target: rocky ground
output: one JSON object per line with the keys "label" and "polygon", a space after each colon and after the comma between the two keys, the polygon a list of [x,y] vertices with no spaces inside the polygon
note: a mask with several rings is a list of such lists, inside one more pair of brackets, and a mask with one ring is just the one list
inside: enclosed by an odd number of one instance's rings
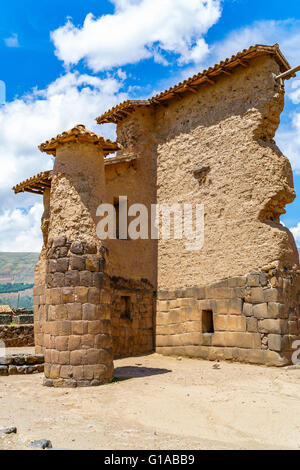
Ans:
{"label": "rocky ground", "polygon": [[198,449],[300,449],[300,369],[280,369],[238,364],[222,363],[218,364],[196,360],[167,358],[154,354],[147,356],[115,361],[116,376],[120,379],[114,383],[99,388],[77,389],[50,389],[42,387],[42,375],[0,377],[0,427],[17,427],[17,434],[0,435],[0,449],[29,449],[28,445],[33,441],[43,439],[50,440],[56,449]]}

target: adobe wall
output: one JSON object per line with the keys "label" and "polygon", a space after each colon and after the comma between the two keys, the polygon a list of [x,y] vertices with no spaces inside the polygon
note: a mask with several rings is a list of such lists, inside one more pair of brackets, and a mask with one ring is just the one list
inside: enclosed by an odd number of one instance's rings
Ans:
{"label": "adobe wall", "polygon": [[[117,153],[118,157],[126,156],[135,158],[133,162],[117,164],[105,167],[106,187],[106,201],[110,203],[120,196],[128,196],[128,207],[135,203],[144,204],[148,210],[150,223],[151,206],[156,200],[156,150],[153,132],[153,112],[148,110],[136,111],[136,113],[117,126],[117,140],[123,146],[123,150]],[[134,280],[146,279],[156,288],[157,274],[157,241],[150,240],[109,240],[104,243],[110,254],[110,262],[108,268],[108,274]]]}
{"label": "adobe wall", "polygon": [[[300,338],[300,296],[299,257],[292,234],[278,222],[286,204],[292,202],[295,196],[291,166],[288,160],[280,151],[273,140],[284,104],[284,91],[274,79],[274,74],[279,74],[279,65],[270,57],[260,57],[251,62],[251,66],[234,71],[231,77],[218,78],[218,84],[203,86],[201,93],[173,102],[166,108],[157,110],[156,130],[158,141],[157,199],[159,203],[203,203],[205,210],[205,241],[201,251],[186,251],[184,240],[158,241],[158,288],[156,346],[159,353],[200,357],[213,360],[226,359],[280,366],[291,362],[293,340]],[[202,181],[193,177],[194,169],[209,165],[209,173]],[[208,315],[211,323],[208,333],[205,323]]]}
{"label": "adobe wall", "polygon": [[[111,304],[113,349],[115,358],[150,353],[154,348],[154,303],[156,299],[154,295],[157,283],[157,242],[153,240],[132,240],[108,240],[104,242],[109,254],[109,262],[106,268],[111,280],[112,300]],[[122,144],[123,150],[117,153],[117,157],[135,158],[131,161],[105,166],[106,190],[106,202],[113,204],[121,196],[128,196],[128,207],[136,203],[145,205],[148,210],[150,224],[151,205],[156,199],[156,156],[153,135],[153,112],[146,110],[135,112],[133,117],[127,119],[117,127],[118,142]],[[124,296],[129,298],[130,306],[130,314],[124,313]],[[128,225],[132,219],[132,218],[128,218]]]}
{"label": "adobe wall", "polygon": [[[184,99],[172,102],[167,108],[158,108],[156,122],[158,172],[157,177],[157,203],[183,202],[194,204],[202,202],[205,206],[205,246],[198,252],[186,251],[184,240],[160,241],[158,247],[158,289],[180,288],[196,285],[205,285],[222,279],[243,275],[275,262],[280,268],[298,265],[298,254],[292,234],[278,222],[278,216],[283,213],[286,204],[293,201],[295,195],[291,165],[288,160],[280,151],[273,140],[284,104],[284,93],[272,75],[279,73],[279,66],[271,57],[261,57],[252,61],[248,68],[239,67],[230,77],[225,76],[217,79],[217,85],[204,85],[198,94],[185,95]],[[211,169],[204,182],[197,181],[193,175],[193,170],[206,165]]]}

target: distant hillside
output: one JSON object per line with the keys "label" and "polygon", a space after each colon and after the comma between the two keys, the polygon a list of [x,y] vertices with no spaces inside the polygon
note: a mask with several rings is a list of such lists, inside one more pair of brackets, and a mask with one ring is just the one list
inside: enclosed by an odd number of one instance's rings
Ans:
{"label": "distant hillside", "polygon": [[32,284],[34,276],[34,268],[38,261],[39,257],[39,253],[6,253],[0,252],[0,284],[15,283],[25,283]]}
{"label": "distant hillside", "polygon": [[33,308],[33,291],[32,287],[34,279],[34,268],[38,261],[39,257],[39,253],[8,253],[0,252],[0,304],[9,305],[13,308],[19,307],[22,308]]}

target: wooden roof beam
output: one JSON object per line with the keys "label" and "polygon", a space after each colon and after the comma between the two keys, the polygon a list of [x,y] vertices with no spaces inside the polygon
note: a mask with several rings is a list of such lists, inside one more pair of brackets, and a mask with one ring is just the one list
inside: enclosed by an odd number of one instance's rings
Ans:
{"label": "wooden roof beam", "polygon": [[245,60],[238,59],[237,61],[242,67],[247,68],[249,66],[248,62],[244,61]]}
{"label": "wooden roof beam", "polygon": [[232,71],[230,71],[227,69],[223,67],[219,67],[221,68],[219,70],[223,73],[228,76],[232,75]]}

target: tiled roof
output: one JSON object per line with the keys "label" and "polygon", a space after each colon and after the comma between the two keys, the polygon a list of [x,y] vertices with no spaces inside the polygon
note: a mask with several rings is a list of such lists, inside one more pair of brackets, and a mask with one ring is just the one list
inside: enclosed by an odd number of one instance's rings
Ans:
{"label": "tiled roof", "polygon": [[7,314],[12,313],[12,310],[10,306],[6,305],[0,305],[0,314]]}
{"label": "tiled roof", "polygon": [[13,187],[15,194],[23,192],[28,192],[36,194],[43,194],[46,188],[50,188],[51,187],[51,183],[52,171],[46,171],[38,174]]}
{"label": "tiled roof", "polygon": [[153,105],[162,104],[171,99],[176,95],[180,97],[184,92],[198,92],[200,85],[209,83],[214,84],[214,79],[218,76],[223,74],[227,75],[231,75],[233,69],[239,66],[247,67],[250,60],[261,55],[272,55],[279,64],[281,72],[285,72],[291,68],[289,64],[281,52],[278,43],[272,46],[260,45],[256,45],[244,50],[221,62],[168,89],[148,100],[128,100],[111,109],[96,119],[98,124],[111,123],[116,123],[121,121],[133,112],[139,107],[147,107]]}
{"label": "tiled roof", "polygon": [[[50,188],[51,186],[52,175],[53,171],[44,171],[20,183],[12,188],[15,193],[16,194],[24,192],[28,192],[36,194],[43,194],[46,188]],[[104,162],[105,167],[125,163],[129,163],[136,160],[136,157],[125,155],[126,156],[108,158]]]}
{"label": "tiled roof", "polygon": [[82,143],[87,142],[92,143],[98,146],[103,150],[105,155],[116,152],[121,149],[120,144],[112,141],[90,131],[86,130],[85,125],[79,124],[73,128],[58,135],[50,140],[45,142],[39,146],[40,151],[51,155],[56,156],[56,150],[58,146],[66,143],[73,142],[80,142]]}

